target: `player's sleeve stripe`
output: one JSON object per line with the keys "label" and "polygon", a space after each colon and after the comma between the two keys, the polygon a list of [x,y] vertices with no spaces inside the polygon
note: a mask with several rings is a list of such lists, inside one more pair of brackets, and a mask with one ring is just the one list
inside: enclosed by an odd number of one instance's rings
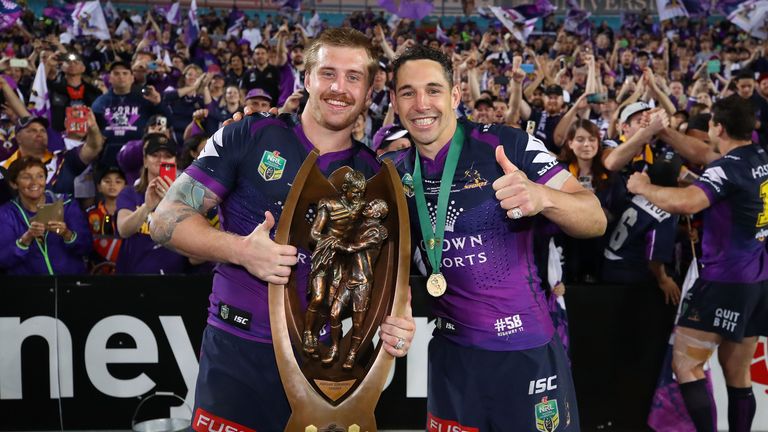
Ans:
{"label": "player's sleeve stripe", "polygon": [[[538,179],[535,181],[540,184],[544,184],[548,186],[559,190],[562,185],[566,180],[570,174],[569,172],[564,170],[562,166],[558,164],[552,167]],[[549,182],[553,180],[560,183],[556,187]],[[560,179],[560,173],[568,174],[564,176],[564,178]],[[557,179],[554,178],[557,177]]]}
{"label": "player's sleeve stripe", "polygon": [[711,204],[715,202],[716,200],[714,195],[710,187],[707,186],[703,183],[698,181],[693,183],[693,185],[701,189],[706,195],[710,203]]}
{"label": "player's sleeve stripe", "polygon": [[496,134],[492,133],[481,133],[479,129],[473,128],[470,133],[471,138],[484,143],[488,145],[494,149],[501,143],[499,138]]}
{"label": "player's sleeve stripe", "polygon": [[200,168],[194,165],[192,165],[185,170],[185,173],[202,184],[216,194],[220,198],[227,196],[228,189]]}

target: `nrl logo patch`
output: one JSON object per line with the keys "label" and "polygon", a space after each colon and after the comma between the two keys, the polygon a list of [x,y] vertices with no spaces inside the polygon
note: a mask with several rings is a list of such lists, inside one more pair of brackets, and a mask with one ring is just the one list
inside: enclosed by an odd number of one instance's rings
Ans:
{"label": "nrl logo patch", "polygon": [[412,176],[408,173],[406,173],[402,178],[401,182],[402,182],[404,192],[405,192],[406,196],[411,197],[415,196],[414,195],[414,181]]}
{"label": "nrl logo patch", "polygon": [[282,177],[286,163],[286,159],[280,156],[278,151],[265,151],[258,167],[258,172],[265,181],[271,181],[280,179]]}
{"label": "nrl logo patch", "polygon": [[545,396],[544,396],[541,403],[536,404],[535,407],[536,429],[541,432],[554,432],[560,424],[559,412],[556,399],[550,400]]}

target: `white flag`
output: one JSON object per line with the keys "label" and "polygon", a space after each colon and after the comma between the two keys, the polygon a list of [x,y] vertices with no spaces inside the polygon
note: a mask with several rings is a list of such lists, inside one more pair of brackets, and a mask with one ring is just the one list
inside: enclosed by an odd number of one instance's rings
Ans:
{"label": "white flag", "polygon": [[43,62],[40,61],[31,90],[28,110],[35,116],[40,117],[44,117],[50,121],[50,102],[47,85],[47,80],[45,66]]}
{"label": "white flag", "polygon": [[322,29],[322,21],[319,15],[319,13],[315,12],[311,19],[310,19],[306,29],[307,36],[311,37],[315,37],[319,34]]}
{"label": "white flag", "polygon": [[675,18],[676,17],[688,17],[689,15],[686,9],[681,0],[656,0],[657,5],[657,9],[659,13],[659,17],[660,21],[663,21]]}
{"label": "white flag", "polygon": [[170,24],[175,25],[180,24],[181,20],[181,15],[180,2],[174,2],[169,8],[166,14],[166,19]]}
{"label": "white flag", "polygon": [[75,35],[79,36],[84,35],[92,35],[99,39],[104,40],[110,39],[110,34],[104,14],[99,1],[89,1],[87,2],[81,2],[77,3],[74,11],[71,16],[74,22],[73,30]]}

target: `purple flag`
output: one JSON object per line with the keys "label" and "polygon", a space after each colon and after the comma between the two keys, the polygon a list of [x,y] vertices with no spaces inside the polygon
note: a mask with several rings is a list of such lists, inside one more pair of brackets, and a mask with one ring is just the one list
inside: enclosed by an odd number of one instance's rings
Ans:
{"label": "purple flag", "polygon": [[591,34],[591,23],[589,19],[591,13],[581,8],[577,0],[566,0],[567,9],[567,13],[564,24],[564,29],[568,32],[587,37]]}
{"label": "purple flag", "polygon": [[735,10],[738,6],[744,2],[743,0],[717,0],[715,4],[715,9],[725,15],[728,15]]}
{"label": "purple flag", "polygon": [[689,0],[682,0],[685,7],[691,17],[700,18],[708,16],[710,13],[711,5],[711,1]]}
{"label": "purple flag", "polygon": [[196,0],[192,0],[188,14],[188,21],[187,27],[185,33],[185,44],[189,46],[196,40],[198,39],[199,31],[199,25],[197,17],[197,5]]}
{"label": "purple flag", "polygon": [[537,18],[544,17],[553,13],[557,8],[548,1],[550,0],[537,0],[532,4],[528,4],[516,6],[512,9],[514,9],[527,18]]}
{"label": "purple flag", "polygon": [[399,3],[395,0],[378,0],[379,6],[391,13],[400,17],[416,20],[420,20],[432,13],[434,6],[431,0],[400,0]]}
{"label": "purple flag", "polygon": [[436,27],[436,38],[441,44],[450,43],[452,42],[450,38],[441,27],[439,23],[438,23]]}
{"label": "purple flag", "polygon": [[8,28],[14,25],[20,16],[22,12],[22,8],[14,2],[7,0],[0,0],[0,30]]}

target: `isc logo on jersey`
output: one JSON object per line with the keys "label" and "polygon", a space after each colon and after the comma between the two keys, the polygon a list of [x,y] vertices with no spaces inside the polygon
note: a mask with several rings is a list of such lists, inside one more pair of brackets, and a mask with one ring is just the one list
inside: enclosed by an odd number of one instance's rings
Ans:
{"label": "isc logo on jersey", "polygon": [[557,384],[554,383],[557,378],[557,374],[549,377],[529,381],[529,389],[528,394],[530,395],[543,393],[543,392],[557,389]]}
{"label": "isc logo on jersey", "polygon": [[282,177],[286,163],[286,159],[280,156],[279,151],[265,151],[258,167],[258,171],[261,177],[266,181],[271,181],[280,179]]}

